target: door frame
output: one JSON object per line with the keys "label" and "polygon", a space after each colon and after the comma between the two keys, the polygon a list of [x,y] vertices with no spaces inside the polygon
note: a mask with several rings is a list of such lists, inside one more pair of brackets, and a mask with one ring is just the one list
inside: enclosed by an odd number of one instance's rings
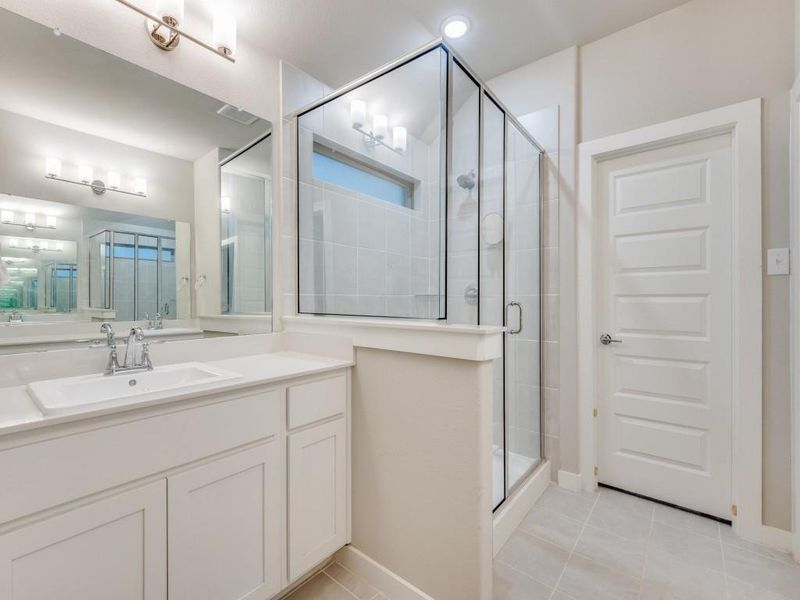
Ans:
{"label": "door frame", "polygon": [[598,479],[593,473],[598,457],[597,419],[593,417],[596,406],[598,333],[597,326],[594,251],[599,240],[593,213],[598,164],[606,160],[687,141],[728,133],[732,135],[733,219],[733,317],[732,480],[732,505],[737,506],[737,514],[731,516],[735,532],[746,538],[761,541],[762,511],[762,245],[761,97],[752,100],[579,144],[579,197],[577,233],[578,357],[578,412],[580,473],[583,490],[595,490]]}
{"label": "door frame", "polygon": [[[800,400],[800,312],[800,271],[793,263],[797,255],[800,242],[800,181],[800,77],[795,81],[790,94],[790,250],[791,254],[790,259],[790,328],[791,418],[792,457],[800,456]],[[792,549],[795,560],[800,561],[800,460],[792,460],[792,505],[793,519]]]}

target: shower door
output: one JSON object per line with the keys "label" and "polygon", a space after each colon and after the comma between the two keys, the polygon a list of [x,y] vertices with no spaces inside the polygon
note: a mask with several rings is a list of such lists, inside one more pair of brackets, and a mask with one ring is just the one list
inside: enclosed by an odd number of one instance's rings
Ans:
{"label": "shower door", "polygon": [[529,475],[542,460],[542,442],[540,383],[541,370],[540,347],[541,336],[540,303],[540,152],[517,127],[514,123],[506,121],[506,146],[505,252],[505,322],[507,329],[505,337],[505,463],[506,497]]}

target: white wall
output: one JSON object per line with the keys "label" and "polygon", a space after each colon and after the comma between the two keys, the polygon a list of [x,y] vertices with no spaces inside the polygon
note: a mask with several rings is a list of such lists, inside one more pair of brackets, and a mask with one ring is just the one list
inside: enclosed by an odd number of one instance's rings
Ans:
{"label": "white wall", "polygon": [[[693,0],[684,5],[580,48],[577,63],[578,113],[574,120],[561,117],[561,127],[579,125],[578,141],[586,141],[757,97],[764,97],[764,187],[763,236],[765,248],[789,246],[788,94],[794,75],[794,0]],[[789,284],[787,277],[764,276],[764,523],[784,529],[791,528],[790,485],[789,320]],[[492,85],[513,110],[521,114],[540,107],[542,90],[561,90],[566,99],[576,66],[567,62],[552,70],[558,54],[495,79]],[[572,453],[577,447],[577,431],[565,411],[574,411],[574,396],[562,390],[561,439],[562,463],[572,466]],[[574,185],[574,169],[562,168],[558,176],[564,185]],[[574,229],[561,222],[561,239],[574,240]],[[561,365],[561,382],[570,379],[569,365]],[[561,316],[563,346],[565,320],[574,318],[574,312]],[[561,257],[562,296],[566,265]],[[565,297],[561,300],[562,311],[569,309]],[[561,216],[566,216],[562,199]]]}
{"label": "white wall", "polygon": [[194,276],[190,283],[195,286],[196,311],[194,316],[219,315],[221,310],[220,194],[220,170],[218,165],[220,158],[220,149],[214,149],[194,162],[194,200],[195,222],[194,249]]}

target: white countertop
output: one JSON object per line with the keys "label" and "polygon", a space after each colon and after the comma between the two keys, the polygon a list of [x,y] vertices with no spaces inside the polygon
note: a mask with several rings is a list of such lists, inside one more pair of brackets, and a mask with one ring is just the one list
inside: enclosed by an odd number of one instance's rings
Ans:
{"label": "white countertop", "polygon": [[[103,334],[98,333],[84,334],[77,332],[69,332],[66,333],[26,335],[0,337],[0,347],[7,346],[30,345],[53,343],[66,343],[71,342],[88,344],[95,341],[102,344],[105,340]],[[145,338],[154,338],[176,336],[203,335],[203,329],[187,327],[166,327],[162,329],[143,329]],[[3,325],[3,326],[13,328],[14,333],[24,333],[25,324]],[[126,336],[126,331],[116,333],[116,342],[124,344]]]}
{"label": "white countertop", "polygon": [[351,361],[294,352],[275,352],[271,353],[203,362],[208,365],[234,372],[243,376],[233,381],[226,381],[210,384],[200,390],[194,389],[190,392],[172,390],[154,399],[135,401],[122,406],[98,408],[88,404],[85,411],[62,415],[43,415],[27,392],[27,385],[0,389],[0,436],[52,425],[159,405],[221,392],[226,392],[301,376],[310,375],[352,366]]}

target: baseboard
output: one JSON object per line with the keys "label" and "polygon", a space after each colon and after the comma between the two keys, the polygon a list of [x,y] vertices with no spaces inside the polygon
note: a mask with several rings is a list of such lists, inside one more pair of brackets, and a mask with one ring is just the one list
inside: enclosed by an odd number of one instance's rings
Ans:
{"label": "baseboard", "polygon": [[350,544],[338,551],[334,559],[353,572],[365,579],[393,600],[435,600],[409,582],[380,564]]}
{"label": "baseboard", "polygon": [[574,492],[578,492],[582,490],[582,478],[580,474],[562,470],[558,470],[558,484],[559,486]]}
{"label": "baseboard", "polygon": [[495,556],[510,537],[539,498],[549,485],[551,476],[551,465],[550,461],[545,461],[513,495],[505,501],[499,510],[495,513],[493,521],[493,553]]}
{"label": "baseboard", "polygon": [[765,525],[761,525],[761,544],[784,552],[793,553],[793,545],[794,543],[793,534],[789,531]]}

